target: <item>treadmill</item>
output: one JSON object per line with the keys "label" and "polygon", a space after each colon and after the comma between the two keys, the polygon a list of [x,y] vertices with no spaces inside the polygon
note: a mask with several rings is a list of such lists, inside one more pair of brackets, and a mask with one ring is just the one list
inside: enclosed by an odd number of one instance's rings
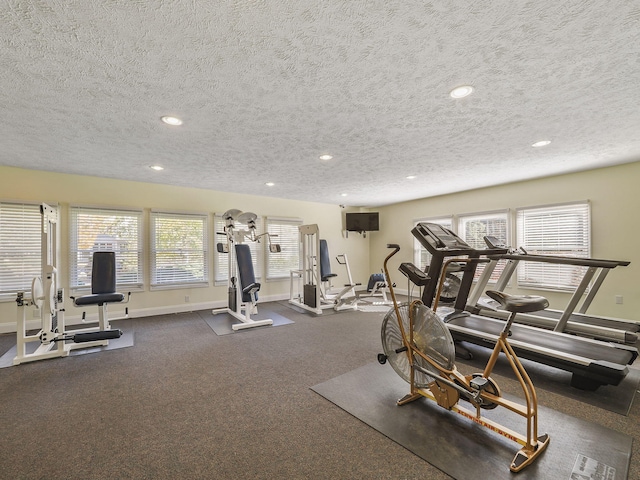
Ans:
{"label": "treadmill", "polygon": [[[512,324],[509,342],[519,357],[572,372],[571,386],[585,390],[595,390],[601,385],[619,385],[629,372],[628,366],[638,357],[638,349],[632,346],[601,341],[519,324]],[[423,288],[422,301],[427,307],[432,307],[436,295],[441,272],[446,263],[454,258],[464,258],[460,290],[452,312],[443,319],[456,342],[464,341],[493,349],[505,321],[464,311],[478,263],[489,262],[488,256],[507,255],[507,248],[474,249],[451,231],[435,223],[420,222],[412,230],[412,234],[433,256],[426,273],[429,278]]]}
{"label": "treadmill", "polygon": [[[537,262],[580,266],[585,269],[582,279],[572,294],[564,311],[549,309],[534,313],[516,315],[515,322],[542,328],[579,335],[606,341],[611,341],[633,345],[637,342],[640,331],[640,324],[634,321],[616,318],[589,315],[585,313],[610,270],[617,267],[630,265],[629,261],[607,260],[548,255],[531,255],[521,248],[515,251],[509,250],[507,254],[499,255],[488,255],[490,261],[483,270],[468,298],[465,309],[469,312],[501,319],[508,319],[508,312],[496,311],[497,302],[483,296],[490,278],[500,260],[506,261],[503,271],[492,290],[504,291],[520,262]],[[495,237],[485,236],[485,242],[491,248],[510,248],[501,244]],[[589,293],[585,295],[589,286]]]}

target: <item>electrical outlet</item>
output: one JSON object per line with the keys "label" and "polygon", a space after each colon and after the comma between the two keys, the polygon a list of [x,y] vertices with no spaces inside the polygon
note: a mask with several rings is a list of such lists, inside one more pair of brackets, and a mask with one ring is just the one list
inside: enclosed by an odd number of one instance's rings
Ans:
{"label": "electrical outlet", "polygon": [[185,299],[185,303],[189,303],[190,302],[190,298],[187,294],[184,298]]}
{"label": "electrical outlet", "polygon": [[615,298],[615,303],[618,304],[623,304],[623,296],[621,295],[616,295]]}

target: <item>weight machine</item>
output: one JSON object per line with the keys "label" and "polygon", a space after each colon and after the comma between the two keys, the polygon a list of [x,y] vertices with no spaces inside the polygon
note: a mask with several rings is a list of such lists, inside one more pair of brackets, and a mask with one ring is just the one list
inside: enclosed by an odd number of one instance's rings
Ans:
{"label": "weight machine", "polygon": [[[212,310],[212,314],[227,313],[242,322],[231,325],[233,331],[260,326],[273,325],[273,319],[256,320],[251,318],[251,314],[257,314],[258,293],[261,285],[255,278],[250,250],[245,241],[259,242],[261,237],[267,236],[269,243],[269,251],[278,254],[281,250],[280,245],[271,242],[272,235],[266,233],[256,234],[257,227],[256,223],[257,215],[251,212],[242,212],[237,209],[231,209],[222,214],[225,222],[224,232],[217,233],[226,237],[226,243],[217,243],[217,252],[229,254],[228,269],[228,302],[227,307]],[[235,221],[247,225],[247,230],[237,229]]]}
{"label": "weight machine", "polygon": [[[341,265],[345,266],[349,282],[337,293],[331,293],[331,279],[338,275],[331,272],[327,241],[319,238],[319,229],[317,224],[299,225],[300,240],[302,247],[302,269],[290,271],[290,295],[289,302],[294,305],[320,315],[324,309],[332,308],[336,311],[351,310],[357,310],[358,304],[358,297],[354,288],[361,284],[353,282],[346,253],[336,256],[336,261]],[[302,282],[302,289],[299,287]]]}
{"label": "weight machine", "polygon": [[[74,299],[74,303],[81,299],[85,299],[83,305],[100,305],[99,326],[69,331],[65,331],[64,310],[64,290],[58,287],[58,209],[43,203],[40,207],[41,217],[41,276],[33,278],[30,296],[24,292],[17,292],[17,354],[13,361],[13,365],[51,358],[68,356],[71,350],[83,348],[108,346],[110,339],[119,338],[123,333],[117,329],[111,329],[106,313],[106,303],[124,300],[124,296],[111,291],[108,298],[100,293],[96,293]],[[41,326],[36,334],[27,334],[26,314],[30,305],[40,311]],[[34,351],[28,352],[27,344],[40,343]],[[115,268],[113,274],[113,283],[115,291]],[[92,289],[96,278],[92,277]],[[95,252],[99,253],[114,253],[112,252]]]}

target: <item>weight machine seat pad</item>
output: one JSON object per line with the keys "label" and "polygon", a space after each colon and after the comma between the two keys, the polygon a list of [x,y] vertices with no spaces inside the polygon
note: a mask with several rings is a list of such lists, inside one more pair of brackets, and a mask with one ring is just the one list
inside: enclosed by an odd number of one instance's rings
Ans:
{"label": "weight machine seat pad", "polygon": [[98,251],[93,253],[92,266],[92,273],[91,282],[92,294],[110,294],[116,292],[116,261],[115,252],[111,251]]}
{"label": "weight machine seat pad", "polygon": [[256,301],[258,297],[257,293],[260,288],[260,283],[256,282],[252,261],[251,252],[249,246],[245,244],[236,244],[235,247],[237,264],[239,276],[243,302],[251,302],[255,300],[251,297],[254,297]]}
{"label": "weight machine seat pad", "polygon": [[109,293],[93,294],[85,295],[80,297],[74,298],[74,305],[77,306],[100,305],[107,303],[116,303],[124,301],[124,294],[115,292],[113,293]]}
{"label": "weight machine seat pad", "polygon": [[371,292],[375,286],[377,282],[385,282],[384,275],[381,273],[377,273],[371,275],[368,281],[367,290],[367,292]]}
{"label": "weight machine seat pad", "polygon": [[261,286],[261,284],[257,282],[255,282],[247,286],[242,289],[243,294],[248,293],[248,294],[259,291]]}
{"label": "weight machine seat pad", "polygon": [[323,239],[319,239],[319,244],[320,252],[319,250],[320,262],[320,275],[323,282],[328,280],[330,278],[335,277],[338,275],[331,272],[330,260],[327,241]]}

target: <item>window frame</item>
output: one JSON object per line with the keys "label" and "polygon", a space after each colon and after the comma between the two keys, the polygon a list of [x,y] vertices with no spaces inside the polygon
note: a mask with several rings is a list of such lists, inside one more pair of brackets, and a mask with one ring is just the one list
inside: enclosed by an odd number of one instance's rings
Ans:
{"label": "window frame", "polygon": [[[0,202],[0,263],[2,267],[0,274],[0,301],[15,301],[17,293],[31,291],[31,285],[34,278],[42,275],[42,235],[41,230],[42,224],[41,203],[18,201],[4,201]],[[11,276],[6,273],[10,271],[21,272]],[[60,229],[58,221],[56,228]],[[30,227],[25,229],[26,224]],[[14,257],[16,261],[11,261]],[[15,280],[10,278],[15,276]]]}
{"label": "window frame", "polygon": [[[209,217],[208,213],[185,212],[165,210],[151,210],[149,218],[149,285],[151,291],[162,290],[205,287],[210,286],[210,274]],[[165,261],[161,261],[158,267],[158,258],[159,251],[157,243],[158,232],[157,228],[159,220],[173,225],[182,220],[189,222],[202,222],[202,237],[200,238],[201,248],[189,248],[185,246],[173,245],[162,252],[176,258],[187,256],[195,257],[193,266],[197,270],[202,270],[202,276],[190,281],[183,277],[171,280],[160,281],[158,275],[157,268],[181,268],[184,277],[192,269],[187,266],[183,267],[170,266]]]}
{"label": "window frame", "polygon": [[[299,231],[298,227],[303,224],[303,220],[299,218],[266,216],[265,219],[265,232],[273,236],[271,242],[268,237],[264,245],[265,253],[265,277],[267,281],[272,281],[290,279],[290,270],[299,270],[301,267],[301,245]],[[284,267],[274,272],[273,263],[272,259],[288,255],[288,249],[292,249],[291,257]],[[283,240],[282,231],[273,232],[271,227],[281,226],[294,227],[294,232],[292,236]],[[269,243],[277,244],[281,246],[282,251],[277,253],[272,253],[269,249]]]}
{"label": "window frame", "polygon": [[[569,237],[565,232],[556,242],[550,241],[548,226],[544,225],[540,227],[542,230],[537,240],[541,242],[544,236],[544,249],[536,248],[536,242],[527,239],[526,228],[523,224],[526,219],[522,216],[528,212],[532,217],[545,215],[548,221],[550,215],[554,213],[560,216],[579,216],[574,220],[578,222],[574,239],[582,241],[575,243],[573,251],[583,250],[582,255],[574,255],[575,258],[591,258],[592,239],[591,226],[591,203],[587,200],[573,202],[516,208],[516,234],[518,245],[522,247],[530,254],[553,255],[567,254],[567,248],[561,248],[563,242],[565,247],[569,245]],[[562,265],[540,262],[531,262],[521,261],[518,266],[516,275],[518,287],[539,290],[559,292],[573,292],[578,286],[587,268],[578,266]],[[526,280],[540,274],[544,280],[538,281]],[[576,280],[559,284],[560,279],[569,277]],[[560,228],[560,218],[556,218],[555,228]],[[547,278],[555,278],[555,283],[548,282]]]}
{"label": "window frame", "polygon": [[[129,291],[142,291],[144,287],[144,213],[143,209],[129,208],[107,207],[80,205],[70,205],[68,213],[69,225],[68,229],[69,237],[68,243],[69,247],[68,257],[69,287],[73,293],[90,291],[91,287],[90,277],[92,257],[92,252],[102,250],[100,247],[96,248],[96,244],[108,242],[98,242],[98,236],[103,235],[113,237],[111,233],[97,233],[91,249],[80,248],[78,244],[79,230],[83,225],[78,225],[78,215],[83,215],[99,217],[104,216],[122,217],[121,220],[135,222],[135,235],[122,239],[116,237],[115,242],[118,249],[122,245],[126,245],[129,251],[122,263],[117,262],[116,288]],[[123,273],[120,267],[127,262],[133,262],[135,273],[132,273],[134,282],[122,282]],[[83,250],[87,256],[86,260],[81,263],[88,281],[84,283],[79,283],[80,273],[80,265],[78,260]],[[135,243],[135,248],[131,250],[128,243]],[[116,251],[116,260],[120,256]]]}
{"label": "window frame", "polygon": [[[482,212],[465,213],[457,216],[457,222],[458,236],[473,248],[482,249],[488,248],[484,240],[484,236],[491,235],[496,232],[486,232],[483,236],[482,240],[466,238],[466,233],[465,222],[497,219],[504,220],[504,239],[502,239],[506,245],[511,245],[511,235],[512,213],[511,209],[501,209]],[[496,284],[503,272],[506,265],[506,260],[499,260],[496,265],[489,279],[488,284]],[[474,281],[478,280],[487,264],[485,263],[478,264],[474,274]]]}

